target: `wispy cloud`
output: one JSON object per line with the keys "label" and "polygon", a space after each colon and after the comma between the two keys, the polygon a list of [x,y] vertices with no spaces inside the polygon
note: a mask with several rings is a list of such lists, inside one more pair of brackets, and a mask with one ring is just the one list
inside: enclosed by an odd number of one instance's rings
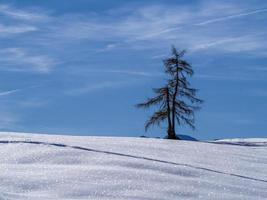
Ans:
{"label": "wispy cloud", "polygon": [[117,69],[104,69],[100,70],[89,70],[89,72],[102,73],[108,73],[119,74],[135,76],[152,77],[158,77],[163,75],[163,73],[159,72],[155,72],[151,71],[153,72],[145,71],[131,70]]}
{"label": "wispy cloud", "polygon": [[32,10],[27,10],[17,9],[13,7],[8,5],[0,4],[0,16],[2,20],[1,19],[0,28],[0,36],[7,36],[9,37],[15,34],[30,33],[39,30],[38,26],[40,26],[40,23],[44,22],[48,22],[50,18],[48,14],[44,13],[40,9]]}
{"label": "wispy cloud", "polygon": [[[0,7],[0,14],[1,14],[16,20],[23,20],[23,25],[16,28],[12,26],[8,27],[2,25],[2,32],[20,33],[24,32],[31,35],[27,37],[15,38],[26,46],[17,48],[11,47],[0,50],[0,69],[8,71],[17,71],[47,73],[53,72],[58,60],[64,60],[66,65],[74,59],[81,59],[81,62],[86,62],[87,57],[78,57],[81,55],[74,51],[95,52],[99,54],[106,52],[110,53],[117,50],[150,50],[153,55],[164,55],[162,49],[167,49],[172,43],[179,48],[187,48],[190,53],[196,54],[204,50],[211,54],[215,54],[219,52],[240,53],[252,52],[262,55],[267,49],[264,45],[267,29],[263,27],[260,30],[263,35],[255,34],[262,25],[252,24],[253,28],[246,29],[244,17],[259,14],[266,14],[267,8],[248,10],[248,6],[236,4],[220,3],[217,2],[210,5],[207,2],[204,6],[196,3],[193,7],[188,6],[148,5],[132,7],[122,12],[118,9],[116,16],[119,15],[122,17],[115,17],[115,11],[105,11],[100,14],[81,13],[77,14],[73,13],[55,16],[51,13],[44,10],[38,13],[36,10],[18,9],[10,6],[4,6]],[[121,70],[113,69],[106,72],[129,75],[153,76],[156,74],[135,70]],[[227,22],[226,26],[218,26],[219,22]],[[232,18],[240,20],[235,23],[231,23]],[[40,21],[44,22],[41,24],[37,23]],[[0,36],[1,34],[1,24],[0,26]],[[77,65],[75,69],[81,67]],[[73,48],[76,44],[77,49]],[[50,19],[46,21],[41,19]],[[30,18],[36,19],[31,21]]]}
{"label": "wispy cloud", "polygon": [[23,88],[10,90],[4,91],[0,91],[0,97],[3,96],[7,96],[18,93],[19,92],[21,92],[37,88],[42,87],[39,85],[34,85],[27,87]]}
{"label": "wispy cloud", "polygon": [[[157,5],[135,7],[121,13],[122,17],[119,18],[112,16],[115,12],[107,12],[101,13],[101,16],[96,14],[88,16],[84,14],[75,14],[75,13],[54,17],[45,11],[39,12],[28,10],[20,10],[3,4],[0,8],[0,13],[4,14],[12,18],[29,20],[30,19],[37,19],[49,18],[49,20],[40,26],[38,23],[30,23],[20,27],[2,27],[2,32],[14,32],[14,33],[39,31],[38,38],[28,39],[30,43],[33,39],[35,43],[45,47],[56,49],[63,45],[67,46],[77,42],[77,40],[87,40],[94,44],[98,42],[105,44],[103,48],[95,48],[95,51],[101,53],[105,51],[112,51],[118,49],[147,49],[160,48],[163,46],[168,46],[172,43],[194,51],[213,48],[216,46],[222,50],[227,51],[221,44],[230,43],[233,41],[236,43],[243,43],[238,37],[243,37],[236,34],[234,29],[239,28],[230,24],[228,30],[218,31],[214,32],[214,28],[219,22],[231,20],[267,12],[267,8],[262,8],[251,10],[232,4],[224,4],[220,3],[207,3],[204,5],[198,5],[193,7]],[[254,33],[242,31],[246,35]],[[267,30],[263,29],[261,31],[266,32]],[[243,47],[238,49],[242,51]],[[1,32],[1,24],[0,26],[0,34]],[[220,34],[223,31],[224,35]],[[263,41],[256,41],[260,43]]]}
{"label": "wispy cloud", "polygon": [[22,101],[18,101],[17,104],[22,107],[29,108],[39,108],[47,105],[49,102],[48,100],[40,99],[33,98],[31,99],[25,99]]}
{"label": "wispy cloud", "polygon": [[65,92],[65,94],[72,96],[87,94],[95,91],[110,88],[116,88],[125,86],[129,84],[129,82],[123,81],[104,81],[106,82],[90,84],[78,87],[79,88],[71,89]]}
{"label": "wispy cloud", "polygon": [[164,73],[156,72],[147,72],[143,71],[127,70],[107,70],[104,72],[111,73],[123,74],[132,75],[139,76],[152,77],[156,77],[164,75],[162,74]]}
{"label": "wispy cloud", "polygon": [[[261,34],[256,34],[251,34],[233,37],[229,37],[218,39],[211,39],[211,41],[207,41],[201,44],[192,45],[191,52],[202,50],[216,50],[228,52],[249,52],[266,49],[266,45],[262,42],[266,36],[267,34],[267,33]],[[259,51],[258,54],[261,55],[261,51]]]}
{"label": "wispy cloud", "polygon": [[5,49],[1,49],[0,52],[0,61],[1,67],[0,65],[0,70],[11,71],[30,72],[47,73],[51,72],[53,68],[56,64],[56,61],[48,56],[44,55],[40,55],[32,54],[28,53],[26,49],[20,48],[7,48]]}
{"label": "wispy cloud", "polygon": [[18,20],[35,21],[40,21],[45,20],[49,18],[45,13],[40,12],[40,10],[25,10],[17,9],[9,5],[0,4],[0,14],[17,19]]}
{"label": "wispy cloud", "polygon": [[2,96],[6,96],[16,93],[20,91],[19,89],[15,89],[15,90],[1,91],[3,92],[0,91],[0,98]]}
{"label": "wispy cloud", "polygon": [[37,29],[36,27],[28,25],[22,25],[10,26],[6,26],[2,24],[0,24],[0,36],[12,34],[16,34],[29,32],[36,31]]}
{"label": "wispy cloud", "polygon": [[226,38],[218,40],[212,41],[197,45],[194,48],[193,46],[193,50],[197,50],[206,49],[211,47],[215,47],[219,45],[222,45],[228,43],[234,42],[240,39],[241,38],[243,38],[243,36],[240,37]]}
{"label": "wispy cloud", "polygon": [[[45,97],[55,93],[72,96],[89,95],[93,92],[127,88],[134,84],[143,84],[149,81],[155,81],[154,77],[161,79],[162,74],[157,71],[162,63],[155,59],[161,59],[165,57],[172,43],[178,48],[187,48],[189,57],[197,66],[200,59],[200,64],[206,63],[204,70],[196,74],[196,81],[204,80],[212,81],[265,81],[266,77],[257,75],[266,71],[262,64],[265,60],[256,63],[257,67],[254,71],[245,68],[239,60],[257,55],[266,56],[267,49],[266,42],[267,29],[265,25],[267,9],[263,3],[257,3],[248,0],[228,1],[216,1],[204,0],[191,3],[182,3],[172,0],[173,4],[161,1],[163,4],[143,2],[131,4],[123,3],[127,8],[114,8],[92,13],[88,10],[80,9],[79,13],[75,13],[78,9],[68,10],[56,7],[52,8],[53,3],[47,5],[57,12],[50,11],[45,8],[28,8],[24,6],[8,5],[0,5],[0,70],[8,75],[1,82],[8,80],[10,85],[14,86],[14,75],[17,79],[16,85],[23,82],[23,84],[50,80],[54,83],[43,90],[36,90],[36,94],[23,88],[0,91],[1,103],[5,101],[9,104],[0,106],[0,127],[12,127],[22,119],[27,120],[27,110],[43,107],[47,104]],[[218,56],[227,57],[227,61],[241,66],[236,68],[230,67],[222,69],[225,65],[215,61]],[[19,73],[13,74],[9,72],[25,72],[38,74],[38,78],[31,78],[32,74]],[[25,117],[20,118],[15,114],[24,114],[17,109],[25,110]],[[265,91],[258,91],[258,95],[266,96]],[[256,59],[252,59],[247,62],[249,66]],[[15,108],[11,103],[12,99],[16,104]],[[1,110],[6,106],[9,112]],[[208,85],[204,82],[200,87]],[[228,56],[235,59],[228,59]],[[206,62],[210,59],[214,61]],[[245,119],[240,124],[244,123]]]}
{"label": "wispy cloud", "polygon": [[4,43],[10,45],[1,45],[0,54],[0,70],[11,71],[47,73],[51,72],[56,63],[52,57],[49,52],[45,53],[42,52],[42,47],[32,40],[42,40],[41,34],[33,35],[36,32],[42,33],[46,25],[49,25],[49,21],[50,17],[47,13],[40,9],[36,8],[26,9],[28,8],[19,9],[9,5],[0,4],[0,16],[2,20],[0,24],[0,42],[4,44]]}
{"label": "wispy cloud", "polygon": [[267,8],[264,8],[255,10],[251,11],[248,11],[244,12],[231,15],[222,17],[209,20],[208,20],[201,22],[195,24],[195,25],[200,26],[208,25],[209,24],[218,22],[225,21],[237,18],[244,17],[250,15],[258,14],[260,13],[267,12]]}
{"label": "wispy cloud", "polygon": [[[224,21],[229,21],[235,19],[267,12],[267,8],[256,9],[252,11],[239,12],[245,8],[236,8],[234,5],[232,9],[229,9],[230,5],[224,9],[218,9],[219,6],[213,4],[206,12],[210,12],[209,15],[203,11],[203,7],[193,8],[160,6],[150,6],[138,8],[128,12],[124,18],[120,18],[113,21],[111,20],[108,21],[100,17],[96,17],[90,20],[84,17],[77,17],[70,23],[61,23],[61,25],[56,27],[57,37],[66,38],[67,40],[76,39],[104,42],[113,41],[115,43],[109,43],[100,51],[107,51],[119,49],[130,48],[136,49],[143,48],[160,48],[163,44],[168,45],[171,43],[196,51],[217,47],[224,51],[229,49],[223,48],[222,44],[234,42],[239,44],[243,42],[242,38],[251,35],[245,39],[254,39],[253,34],[257,31],[251,32],[242,31],[244,35],[240,35],[241,26],[246,20],[240,21],[240,28],[235,25],[229,24],[227,30],[221,30],[225,33],[222,35],[220,31],[214,32],[214,25],[218,30],[218,23]],[[263,41],[254,41],[253,43],[261,44]],[[265,33],[267,30],[263,28],[261,31]],[[238,48],[241,52],[244,48]],[[224,27],[219,27],[220,30]],[[255,46],[251,49],[254,50]],[[224,15],[223,17],[217,17]],[[236,31],[239,35],[237,36]]]}
{"label": "wispy cloud", "polygon": [[236,82],[245,81],[254,81],[265,80],[265,78],[262,78],[250,76],[250,74],[244,73],[242,74],[230,74],[232,75],[226,74],[199,74],[195,75],[195,78],[198,79],[206,80],[211,81],[238,81]]}
{"label": "wispy cloud", "polygon": [[[0,100],[1,104],[0,111],[0,129],[3,130],[12,130],[20,128],[20,123],[24,120],[26,115],[24,115],[25,113],[17,110],[18,108],[21,109],[38,108],[43,106],[47,104],[48,102],[49,101],[42,99],[44,98],[32,97],[28,97],[27,93],[32,95],[32,89],[38,88],[41,86],[39,85],[33,85],[31,86],[17,89],[2,91],[0,91]],[[23,95],[21,95],[17,97],[12,96],[15,95],[19,93]],[[6,97],[7,98],[2,98],[2,97]]]}

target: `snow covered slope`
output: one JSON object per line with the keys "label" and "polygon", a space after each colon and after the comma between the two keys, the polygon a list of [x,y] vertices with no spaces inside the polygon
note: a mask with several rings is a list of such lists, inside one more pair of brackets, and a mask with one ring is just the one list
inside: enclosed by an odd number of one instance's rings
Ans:
{"label": "snow covered slope", "polygon": [[[25,134],[5,133],[0,133],[0,200],[72,200],[77,199],[118,200],[122,199],[137,200],[186,200],[207,199],[238,200],[262,200],[267,199],[267,145],[247,145],[228,145],[232,141],[227,140],[227,144],[222,144],[186,141],[171,141],[158,139],[105,137],[79,137]],[[246,142],[253,144],[254,140]]]}
{"label": "snow covered slope", "polygon": [[257,138],[235,138],[233,139],[227,139],[217,140],[215,141],[216,143],[225,144],[237,145],[248,146],[267,146],[267,139]]}

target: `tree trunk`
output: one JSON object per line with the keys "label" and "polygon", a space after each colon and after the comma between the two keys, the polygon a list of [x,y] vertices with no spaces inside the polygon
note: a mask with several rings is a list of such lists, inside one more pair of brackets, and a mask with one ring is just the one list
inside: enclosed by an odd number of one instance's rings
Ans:
{"label": "tree trunk", "polygon": [[178,65],[177,63],[176,79],[175,88],[172,100],[172,129],[173,133],[172,138],[173,136],[175,140],[177,138],[175,130],[175,122],[176,116],[175,118],[176,109],[175,105],[176,99],[176,97],[178,93],[179,76],[179,72]]}
{"label": "tree trunk", "polygon": [[167,100],[166,98],[167,102],[167,108],[168,122],[168,128],[167,133],[169,139],[170,135],[171,137],[173,133],[172,127],[171,116],[170,101],[169,90],[167,87]]}

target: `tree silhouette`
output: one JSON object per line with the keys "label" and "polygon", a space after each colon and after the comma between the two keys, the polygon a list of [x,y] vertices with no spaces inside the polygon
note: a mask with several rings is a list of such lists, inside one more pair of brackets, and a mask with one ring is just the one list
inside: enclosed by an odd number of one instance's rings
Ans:
{"label": "tree silhouette", "polygon": [[154,113],[146,123],[145,126],[145,130],[147,131],[150,126],[153,125],[161,125],[159,124],[167,119],[169,129],[171,126],[171,110],[170,99],[171,99],[169,90],[168,85],[165,87],[154,89],[153,88],[154,93],[158,95],[154,97],[147,99],[147,101],[143,103],[137,104],[137,107],[140,108],[150,108],[150,107],[155,105],[159,105],[159,110]]}
{"label": "tree silhouette", "polygon": [[148,120],[145,125],[146,132],[150,126],[155,125],[159,125],[163,122],[167,120],[168,125],[167,132],[168,139],[179,139],[176,133],[176,122],[179,126],[182,125],[187,125],[194,129],[195,116],[194,114],[196,110],[200,109],[199,105],[204,101],[196,97],[197,90],[191,87],[188,77],[192,77],[194,73],[191,65],[185,60],[183,58],[186,52],[184,50],[180,52],[176,50],[176,48],[172,46],[172,53],[170,57],[164,60],[165,72],[169,77],[165,86],[161,88],[153,89],[153,90],[156,95],[155,97],[147,99],[144,103],[137,104],[137,108],[149,108],[152,106],[159,106],[159,108]]}

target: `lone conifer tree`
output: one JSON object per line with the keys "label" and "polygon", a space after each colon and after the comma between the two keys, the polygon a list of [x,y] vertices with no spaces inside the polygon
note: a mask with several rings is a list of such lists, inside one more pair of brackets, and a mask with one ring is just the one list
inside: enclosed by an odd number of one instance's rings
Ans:
{"label": "lone conifer tree", "polygon": [[176,134],[176,123],[179,125],[189,125],[193,129],[195,129],[194,122],[195,122],[194,111],[200,109],[199,105],[204,101],[196,97],[197,90],[191,87],[188,77],[191,77],[194,73],[191,65],[185,60],[183,58],[185,51],[178,52],[175,47],[172,47],[172,53],[170,57],[164,60],[165,72],[169,78],[165,86],[161,88],[153,89],[156,96],[148,99],[143,103],[138,104],[137,107],[142,108],[149,108],[152,106],[159,105],[159,110],[154,113],[145,124],[146,131],[150,126],[155,125],[159,125],[163,122],[167,120],[168,125],[167,132],[168,139],[180,139]]}

